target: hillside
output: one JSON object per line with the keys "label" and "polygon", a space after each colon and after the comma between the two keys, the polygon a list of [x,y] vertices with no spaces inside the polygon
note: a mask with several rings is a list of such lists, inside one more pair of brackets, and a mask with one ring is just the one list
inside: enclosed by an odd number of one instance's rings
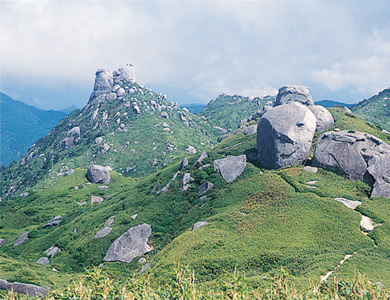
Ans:
{"label": "hillside", "polygon": [[[242,172],[233,182],[227,182],[212,166],[216,160],[230,156],[249,155],[256,150],[256,136],[237,133],[206,152],[209,156],[201,162],[202,168],[192,167],[199,155],[189,156],[189,165],[179,172],[180,159],[169,163],[167,167],[147,177],[136,179],[125,177],[114,171],[108,190],[99,188],[100,184],[90,184],[85,177],[86,169],[79,168],[72,174],[62,177],[50,188],[29,191],[29,196],[0,203],[1,238],[6,241],[0,248],[0,277],[9,281],[17,281],[45,285],[59,289],[89,268],[103,264],[101,269],[116,279],[136,273],[146,264],[138,262],[140,257],[151,263],[149,270],[151,286],[163,286],[174,276],[177,262],[194,270],[199,282],[208,286],[219,285],[236,269],[246,276],[251,286],[267,285],[266,278],[272,278],[281,268],[290,274],[291,281],[301,290],[309,291],[315,285],[320,283],[320,278],[336,267],[338,280],[350,278],[357,272],[366,274],[372,282],[379,281],[386,286],[390,286],[390,266],[387,262],[390,252],[388,240],[390,219],[389,198],[369,198],[371,187],[359,181],[348,180],[332,172],[319,169],[317,173],[308,172],[300,165],[277,170],[261,169],[249,161]],[[127,230],[141,224],[150,224],[152,233],[146,242],[154,249],[128,263],[119,262],[102,262],[107,250],[114,241]],[[347,114],[341,109],[336,108],[331,110],[336,123],[331,129],[368,132],[389,143],[390,136],[355,115]],[[359,225],[363,214],[383,225],[364,233]],[[50,258],[50,265],[42,266],[35,263],[51,247],[59,247],[62,251]],[[339,197],[363,202],[359,209],[353,210],[334,199]],[[12,246],[16,237],[28,231],[28,241],[17,247]],[[58,215],[62,216],[62,222],[57,226],[43,226]],[[213,183],[213,187],[200,196],[199,187],[206,182]],[[94,235],[109,225],[109,235],[99,238]],[[198,229],[190,230],[198,221],[209,222]],[[91,204],[92,196],[102,196],[102,202]],[[183,178],[188,178],[187,173],[194,179],[186,181],[187,190],[183,190]],[[351,255],[343,265],[337,266],[346,255]]]}
{"label": "hillside", "polygon": [[240,126],[240,122],[246,123],[246,121],[257,113],[261,108],[267,104],[271,106],[275,99],[273,96],[253,97],[245,97],[238,95],[229,95],[221,94],[215,99],[211,100],[203,110],[198,115],[205,118],[213,126],[223,133],[234,133]]}
{"label": "hillside", "polygon": [[349,104],[335,101],[331,100],[322,100],[320,101],[315,101],[316,106],[317,105],[320,105],[326,107],[332,107],[341,106],[345,107],[350,108],[354,106],[354,104]]}
{"label": "hillside", "polygon": [[203,119],[179,107],[177,103],[168,101],[165,96],[152,91],[136,82],[133,67],[121,68],[124,75],[117,70],[114,84],[113,77],[113,72],[106,70],[99,70],[96,75],[95,86],[87,106],[82,110],[76,110],[61,120],[49,134],[36,142],[20,160],[1,170],[1,180],[0,195],[8,198],[21,193],[27,188],[31,187],[38,183],[42,186],[50,186],[63,175],[77,168],[86,168],[92,163],[108,166],[124,176],[141,177],[158,171],[168,163],[186,154],[190,154],[210,149],[216,142],[219,132],[213,128]]}
{"label": "hillside", "polygon": [[0,127],[1,131],[0,134],[1,138],[0,143],[0,165],[8,165],[12,160],[17,160],[26,153],[29,148],[34,144],[34,142],[46,135],[62,118],[66,116],[67,113],[55,111],[47,111],[36,108],[14,100],[10,97],[0,92]]}
{"label": "hillside", "polygon": [[378,125],[384,129],[390,132],[390,89],[385,89],[378,94],[368,99],[364,100],[360,102],[352,108],[352,111],[357,114],[362,116],[366,119],[374,124]]}

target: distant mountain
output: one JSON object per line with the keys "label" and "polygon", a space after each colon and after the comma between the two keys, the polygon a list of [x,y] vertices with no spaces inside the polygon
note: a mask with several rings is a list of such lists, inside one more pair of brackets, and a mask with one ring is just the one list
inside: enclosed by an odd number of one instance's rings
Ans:
{"label": "distant mountain", "polygon": [[92,163],[109,166],[114,170],[126,176],[135,177],[141,177],[159,170],[168,163],[185,155],[207,150],[215,145],[219,132],[208,124],[203,118],[190,113],[185,109],[181,109],[178,104],[167,100],[166,97],[143,86],[135,81],[134,68],[127,66],[116,71],[100,70],[96,73],[95,85],[87,106],[82,110],[76,110],[61,120],[49,134],[41,139],[17,162],[4,169],[1,175],[3,183],[0,187],[0,193],[10,196],[29,187],[33,186],[44,178],[50,182],[55,181],[69,170],[81,167],[86,168]]}
{"label": "distant mountain", "polygon": [[349,108],[353,107],[355,105],[353,104],[349,104],[335,101],[331,100],[322,100],[320,101],[316,101],[315,103],[316,105],[320,105],[324,107],[328,107],[343,106]]}
{"label": "distant mountain", "polygon": [[206,106],[207,105],[203,104],[194,103],[192,104],[187,104],[183,106],[183,107],[187,108],[190,113],[196,114],[201,112]]}
{"label": "distant mountain", "polygon": [[0,104],[1,108],[0,113],[1,137],[1,146],[0,165],[8,165],[11,161],[19,159],[38,139],[46,135],[55,125],[58,121],[65,117],[66,113],[51,110],[49,111],[42,110],[15,100],[3,93],[0,93]]}
{"label": "distant mountain", "polygon": [[369,121],[379,126],[388,131],[390,131],[390,87],[380,92],[379,94],[367,99],[360,102],[351,109],[354,113],[362,116]]}
{"label": "distant mountain", "polygon": [[59,110],[59,111],[63,112],[68,115],[69,114],[75,110],[79,108],[78,107],[74,105],[70,106],[70,107]]}

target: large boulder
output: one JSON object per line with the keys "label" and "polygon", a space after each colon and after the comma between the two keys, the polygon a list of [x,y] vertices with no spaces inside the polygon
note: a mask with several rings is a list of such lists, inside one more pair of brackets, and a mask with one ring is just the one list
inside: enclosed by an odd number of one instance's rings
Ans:
{"label": "large boulder", "polygon": [[328,110],[324,107],[319,105],[312,105],[307,107],[312,111],[315,116],[317,120],[316,132],[322,131],[331,127],[334,125],[334,120],[332,116]]}
{"label": "large boulder", "polygon": [[19,294],[23,294],[36,297],[41,296],[46,297],[47,292],[45,288],[36,285],[23,283],[15,282],[12,283],[2,279],[0,279],[0,289],[9,291],[14,290],[12,291]]}
{"label": "large boulder", "polygon": [[326,132],[319,137],[316,147],[312,163],[313,166],[321,167],[325,169],[336,171],[348,179],[355,180],[360,180],[373,186],[373,188],[371,196],[385,197],[390,198],[390,146],[374,136],[366,133],[342,131],[338,132],[333,131]]}
{"label": "large boulder", "polygon": [[22,234],[15,240],[15,241],[13,245],[13,247],[19,246],[23,244],[28,238],[28,234],[31,232],[26,232]]}
{"label": "large boulder", "polygon": [[286,85],[282,87],[279,90],[274,106],[277,106],[285,104],[292,102],[299,102],[303,104],[308,106],[310,105],[314,105],[314,102],[309,92],[309,88],[305,86],[297,85]]}
{"label": "large boulder", "polygon": [[58,215],[57,216],[49,221],[44,225],[43,226],[42,228],[50,227],[54,226],[58,226],[62,221],[62,216]]}
{"label": "large boulder", "polygon": [[279,168],[295,164],[301,164],[307,159],[316,127],[316,118],[312,112],[305,106],[296,102],[286,104],[277,106],[273,109],[266,112],[260,120],[258,124],[257,135],[257,140],[258,158],[262,166],[266,168],[273,169]]}
{"label": "large boulder", "polygon": [[148,239],[151,234],[151,226],[145,223],[131,228],[115,240],[108,250],[104,258],[104,261],[113,261],[130,262],[136,257],[140,256],[153,250],[153,247],[148,245]]}
{"label": "large boulder", "polygon": [[225,181],[230,182],[234,181],[244,170],[246,166],[246,155],[241,155],[239,156],[229,156],[225,158],[216,160],[214,162],[214,169],[219,172]]}
{"label": "large boulder", "polygon": [[91,182],[95,183],[99,183],[110,184],[111,178],[110,174],[107,168],[102,166],[96,165],[90,165],[87,171],[87,179]]}

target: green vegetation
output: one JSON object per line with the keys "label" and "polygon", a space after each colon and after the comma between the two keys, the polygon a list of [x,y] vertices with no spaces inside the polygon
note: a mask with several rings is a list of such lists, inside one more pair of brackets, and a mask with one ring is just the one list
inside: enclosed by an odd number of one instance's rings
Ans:
{"label": "green vegetation", "polygon": [[356,114],[360,115],[370,122],[377,125],[386,130],[390,132],[390,116],[389,112],[390,108],[390,89],[385,89],[378,94],[366,100],[364,100],[359,103],[352,108],[352,111]]}

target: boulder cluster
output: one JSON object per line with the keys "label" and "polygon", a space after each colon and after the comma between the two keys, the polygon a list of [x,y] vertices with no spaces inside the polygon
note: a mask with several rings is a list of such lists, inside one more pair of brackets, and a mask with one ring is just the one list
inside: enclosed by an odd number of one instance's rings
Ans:
{"label": "boulder cluster", "polygon": [[[296,164],[300,165],[307,161],[315,132],[320,132],[333,126],[334,120],[328,110],[321,106],[315,105],[307,87],[287,85],[280,88],[274,106],[266,108],[257,126],[257,159],[263,167],[270,169],[276,169]],[[319,137],[312,162],[312,166],[335,171],[352,180],[359,180],[369,184],[373,187],[371,196],[390,197],[390,146],[372,135],[355,131],[332,131],[324,133]]]}

